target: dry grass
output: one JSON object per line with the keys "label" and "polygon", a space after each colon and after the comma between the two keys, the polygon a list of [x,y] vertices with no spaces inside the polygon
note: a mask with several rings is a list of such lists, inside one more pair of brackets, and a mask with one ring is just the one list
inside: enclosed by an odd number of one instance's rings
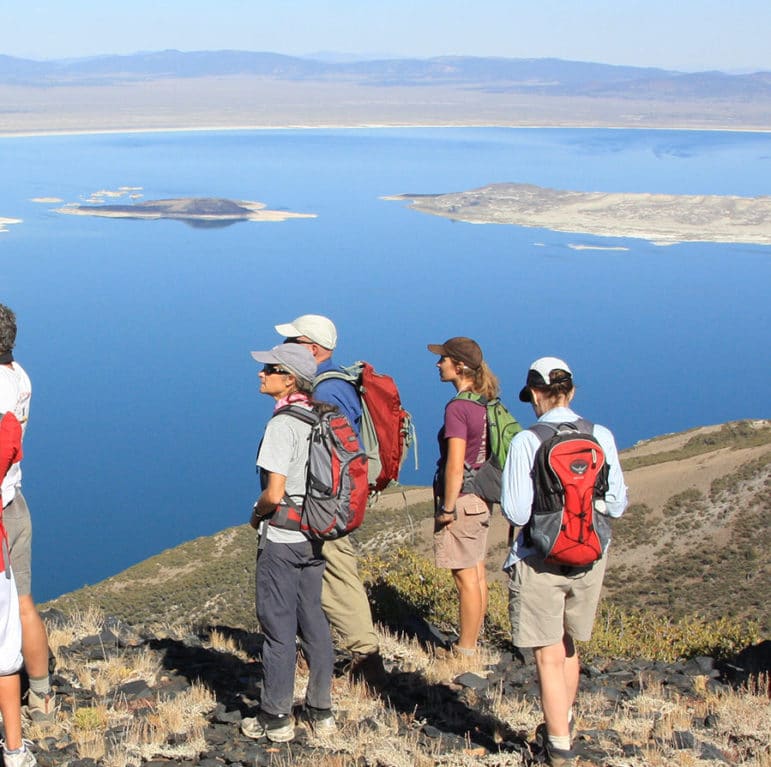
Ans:
{"label": "dry grass", "polygon": [[[694,731],[697,740],[722,751],[728,763],[749,767],[771,767],[771,715],[766,678],[746,690],[714,692],[705,677],[694,677],[692,691],[676,693],[660,683],[640,677],[640,693],[624,703],[613,705],[600,693],[580,695],[575,722],[582,739],[610,755],[602,764],[614,767],[714,767],[718,762],[703,757],[698,749],[674,749],[673,734]],[[45,749],[45,736],[73,738],[79,759],[91,758],[104,767],[126,767],[157,758],[194,760],[207,749],[205,739],[206,717],[216,704],[213,693],[199,683],[173,698],[150,701],[141,713],[109,693],[122,683],[140,679],[152,685],[159,679],[159,657],[150,649],[131,653],[114,647],[105,649],[106,659],[61,670],[95,694],[91,704],[77,708],[69,718],[62,714],[54,727],[44,730],[30,726],[26,735],[37,741],[39,749]],[[463,748],[445,746],[440,738],[428,739],[424,733],[425,722],[402,706],[397,711],[386,698],[372,695],[365,686],[342,677],[334,679],[333,696],[340,731],[332,738],[308,738],[313,750],[273,753],[275,767],[466,767],[474,764],[489,767],[525,767],[525,757],[515,752],[487,753],[468,740]],[[484,677],[500,657],[495,651],[484,651],[474,658],[443,656],[425,650],[416,642],[383,631],[380,636],[382,653],[402,671],[420,675],[427,684],[448,685],[461,673],[470,670]],[[505,695],[499,685],[471,695],[476,711],[500,723],[500,732],[494,733],[497,743],[512,737],[530,740],[542,716],[537,699]],[[68,625],[51,631],[61,646],[102,629],[96,613],[77,614]],[[242,658],[244,653],[231,638],[214,631],[207,643],[213,650]],[[302,663],[298,665],[295,694],[297,703],[303,701],[308,671]],[[184,636],[191,628],[167,626],[167,636]],[[693,724],[708,718],[713,721],[708,730]],[[622,745],[638,749],[634,754],[622,751]]]}
{"label": "dry grass", "polygon": [[241,649],[235,639],[227,636],[218,630],[214,629],[210,634],[208,641],[204,642],[204,646],[217,651],[233,655],[241,660],[246,661],[250,660],[248,654]]}
{"label": "dry grass", "polygon": [[[137,755],[146,760],[156,757],[181,758],[193,758],[207,748],[203,733],[207,723],[206,714],[217,704],[213,694],[201,684],[194,683],[189,690],[173,698],[160,701],[152,713],[139,719],[129,728],[123,745],[128,752]],[[171,735],[176,736],[175,743],[168,743]]]}

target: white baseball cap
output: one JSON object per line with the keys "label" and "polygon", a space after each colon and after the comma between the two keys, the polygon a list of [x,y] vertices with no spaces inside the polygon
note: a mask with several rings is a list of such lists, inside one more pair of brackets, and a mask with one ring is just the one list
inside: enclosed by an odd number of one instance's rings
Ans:
{"label": "white baseball cap", "polygon": [[337,341],[337,332],[334,323],[328,318],[322,315],[309,314],[298,317],[289,323],[276,325],[275,329],[278,333],[286,338],[295,338],[301,336],[305,336],[326,349],[335,349]]}
{"label": "white baseball cap", "polygon": [[531,402],[530,388],[543,388],[558,382],[572,381],[572,372],[566,362],[556,357],[542,357],[532,363],[528,371],[526,383],[519,395],[519,400],[523,402]]}

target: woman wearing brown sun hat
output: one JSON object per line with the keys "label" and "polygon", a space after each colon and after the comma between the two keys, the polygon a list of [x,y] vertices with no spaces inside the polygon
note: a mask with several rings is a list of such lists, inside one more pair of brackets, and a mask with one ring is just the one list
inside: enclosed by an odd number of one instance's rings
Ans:
{"label": "woman wearing brown sun hat", "polygon": [[[440,453],[434,484],[435,510],[434,546],[436,565],[451,570],[459,597],[459,637],[454,649],[461,654],[472,655],[475,651],[486,613],[488,592],[485,568],[485,561],[491,509],[491,504],[471,492],[464,492],[464,469],[476,470],[486,459],[488,449],[485,408],[477,402],[455,396],[445,407],[444,421],[438,436]],[[440,380],[452,384],[458,395],[468,391],[489,400],[499,395],[498,380],[484,361],[482,351],[475,340],[465,337],[452,337],[442,344],[428,344],[428,350],[440,356],[437,364]]]}

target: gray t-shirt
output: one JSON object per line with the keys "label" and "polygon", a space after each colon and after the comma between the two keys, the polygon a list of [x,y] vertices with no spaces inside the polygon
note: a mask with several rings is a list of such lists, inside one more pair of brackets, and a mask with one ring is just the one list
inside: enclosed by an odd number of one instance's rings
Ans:
{"label": "gray t-shirt", "polygon": [[[301,501],[305,493],[307,464],[311,426],[288,414],[278,414],[268,422],[257,459],[257,467],[286,477],[286,493],[296,501]],[[268,525],[267,538],[273,541],[287,543],[302,542],[308,540],[303,532],[286,530]]]}

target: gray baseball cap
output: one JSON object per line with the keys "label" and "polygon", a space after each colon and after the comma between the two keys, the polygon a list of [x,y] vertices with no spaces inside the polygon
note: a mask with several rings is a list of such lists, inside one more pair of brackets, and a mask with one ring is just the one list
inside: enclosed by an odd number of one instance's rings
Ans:
{"label": "gray baseball cap", "polygon": [[285,344],[274,346],[270,351],[252,351],[251,355],[257,362],[278,365],[285,369],[296,377],[308,383],[312,383],[316,374],[317,365],[312,353],[306,347],[296,344]]}

